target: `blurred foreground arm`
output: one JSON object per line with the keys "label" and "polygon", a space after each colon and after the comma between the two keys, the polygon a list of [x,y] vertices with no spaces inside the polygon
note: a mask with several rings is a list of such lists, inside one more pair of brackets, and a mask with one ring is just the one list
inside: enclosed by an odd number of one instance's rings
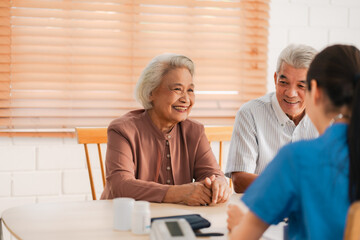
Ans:
{"label": "blurred foreground arm", "polygon": [[239,224],[232,228],[232,230],[230,234],[230,240],[239,240],[243,239],[250,240],[260,239],[260,238],[265,231],[269,226],[270,225],[263,221],[259,218],[252,212],[248,211],[241,219]]}

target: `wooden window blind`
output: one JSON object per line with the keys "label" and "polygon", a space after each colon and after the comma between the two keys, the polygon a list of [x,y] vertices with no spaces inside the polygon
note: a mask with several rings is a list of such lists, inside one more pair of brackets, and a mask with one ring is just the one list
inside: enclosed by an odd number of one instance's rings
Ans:
{"label": "wooden window blind", "polygon": [[269,0],[168,0],[1,0],[0,6],[0,126],[4,129],[55,129],[72,128],[78,126],[107,126],[110,121],[133,109],[142,107],[134,100],[133,93],[136,82],[142,70],[153,56],[166,52],[172,52],[187,55],[195,62],[196,68],[195,72],[196,102],[190,117],[207,124],[232,124],[237,110],[244,102],[262,95],[266,92],[266,73]]}

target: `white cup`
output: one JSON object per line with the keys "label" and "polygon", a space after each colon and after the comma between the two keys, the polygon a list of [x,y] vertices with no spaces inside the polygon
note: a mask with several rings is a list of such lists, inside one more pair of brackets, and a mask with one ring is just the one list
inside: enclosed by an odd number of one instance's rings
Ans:
{"label": "white cup", "polygon": [[127,231],[131,230],[131,218],[134,204],[135,200],[131,198],[117,198],[113,199],[114,220],[114,229],[117,230],[123,231]]}

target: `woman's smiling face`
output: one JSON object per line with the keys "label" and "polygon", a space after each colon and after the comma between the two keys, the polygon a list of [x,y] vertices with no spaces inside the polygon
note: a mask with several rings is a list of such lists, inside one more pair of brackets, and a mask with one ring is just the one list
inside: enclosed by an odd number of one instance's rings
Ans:
{"label": "woman's smiling face", "polygon": [[155,125],[163,132],[170,131],[174,125],[186,119],[188,116],[195,101],[194,86],[192,77],[188,69],[184,68],[174,68],[164,75],[160,84],[151,94],[150,99],[152,103],[153,107],[148,111],[151,118]]}

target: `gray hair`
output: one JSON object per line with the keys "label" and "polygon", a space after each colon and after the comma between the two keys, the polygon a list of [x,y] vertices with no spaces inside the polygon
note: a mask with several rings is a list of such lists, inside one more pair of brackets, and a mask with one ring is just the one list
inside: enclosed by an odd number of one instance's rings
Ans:
{"label": "gray hair", "polygon": [[163,76],[167,74],[171,70],[177,68],[187,68],[192,76],[194,75],[194,65],[191,59],[185,56],[171,53],[164,53],[153,58],[148,64],[142,72],[139,78],[135,88],[135,97],[138,102],[142,104],[145,109],[152,109],[152,104],[149,98],[153,90],[157,88],[161,83]]}
{"label": "gray hair", "polygon": [[300,45],[290,44],[284,49],[283,49],[278,58],[277,63],[276,72],[279,73],[282,63],[284,62],[298,69],[301,68],[309,68],[310,65],[313,59],[317,53],[317,50],[312,47],[306,45],[298,44]]}

